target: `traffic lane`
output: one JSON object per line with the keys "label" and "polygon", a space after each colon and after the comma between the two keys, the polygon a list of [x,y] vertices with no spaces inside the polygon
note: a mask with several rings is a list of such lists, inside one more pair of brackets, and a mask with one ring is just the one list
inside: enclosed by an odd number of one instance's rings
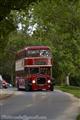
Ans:
{"label": "traffic lane", "polygon": [[15,114],[17,116],[21,115],[22,116],[26,115],[29,116],[44,116],[44,117],[48,119],[46,120],[54,120],[52,119],[56,120],[55,119],[65,113],[63,112],[70,107],[72,103],[73,102],[69,99],[71,98],[69,97],[64,94],[62,94],[58,92],[53,92],[55,93],[50,92],[49,94],[48,92],[46,97],[41,100],[43,101],[39,101],[37,102],[37,98],[36,101],[37,103],[35,104],[31,104],[27,106],[26,107],[24,110]]}
{"label": "traffic lane", "polygon": [[43,92],[39,93],[41,92],[23,92],[25,91],[21,92],[16,91],[15,96],[13,96],[3,101],[2,100],[3,105],[1,110],[3,115],[4,113],[8,114],[12,114],[25,109],[26,107],[32,104],[33,105],[38,104],[36,103],[40,103],[38,102],[44,99],[42,98],[48,97],[46,95],[46,91],[45,93]]}
{"label": "traffic lane", "polygon": [[52,119],[55,119],[62,114],[63,114],[66,109],[71,106],[72,102],[70,98],[71,97],[67,95],[62,92],[56,92],[58,91],[50,92],[45,92],[41,91],[43,92],[22,92],[22,94],[19,93],[19,95],[17,95],[14,97],[12,97],[5,102],[4,102],[2,107],[1,109],[1,113],[2,115],[6,115],[21,116],[19,115],[24,116],[22,115],[31,116],[37,116],[35,115],[44,116],[49,120],[50,119],[54,120]]}

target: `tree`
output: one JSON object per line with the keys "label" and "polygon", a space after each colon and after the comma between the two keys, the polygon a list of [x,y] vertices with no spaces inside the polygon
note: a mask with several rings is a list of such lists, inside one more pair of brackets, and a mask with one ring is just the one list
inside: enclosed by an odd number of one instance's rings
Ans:
{"label": "tree", "polygon": [[12,11],[16,11],[16,12],[26,9],[26,6],[28,10],[29,5],[32,4],[32,3],[38,1],[36,0],[10,0],[12,1],[8,0],[0,0],[0,51],[4,52],[3,51],[7,43],[9,36],[10,33],[16,29],[16,24],[14,22],[14,18],[12,17],[14,17],[11,13]]}
{"label": "tree", "polygon": [[3,76],[4,75],[8,76],[6,75],[10,76],[12,83],[14,81],[15,71],[15,57],[17,50],[18,50],[22,48],[26,45],[27,45],[28,41],[28,37],[26,34],[26,36],[22,33],[18,32],[18,34],[16,30],[15,32],[12,32],[9,36],[9,40],[7,44],[3,53],[2,55],[1,53],[0,62],[0,72]]}
{"label": "tree", "polygon": [[[57,60],[58,66],[61,70],[60,70],[62,74],[61,73],[61,77],[62,75],[64,80],[66,76],[69,77],[69,75],[74,74],[76,74],[76,71],[78,71],[80,64],[80,44],[79,40],[80,36],[80,4],[79,0],[75,1],[63,0],[57,1],[59,0],[50,0],[44,1],[44,0],[35,4],[32,10],[33,14],[33,18],[34,18],[32,22],[33,24],[37,23],[37,28],[34,35],[37,35],[39,37],[43,37],[44,39],[44,35],[53,45],[53,48],[56,50],[53,52],[53,56],[55,60],[56,62]],[[47,7],[44,7],[45,6]]]}
{"label": "tree", "polygon": [[[26,5],[28,7],[32,2],[36,2],[38,0],[10,0],[12,1],[8,0],[0,0],[0,21],[2,21],[4,19],[10,14],[11,10],[20,10],[25,9]],[[6,12],[5,10],[6,7]]]}
{"label": "tree", "polygon": [[[59,0],[61,1],[55,0],[41,0],[43,1],[38,1],[37,3],[30,5],[28,9],[26,8],[25,10],[21,10],[22,8],[18,11],[11,11],[9,17],[13,20],[14,26],[19,26],[17,25],[21,24],[21,30],[19,30],[19,33],[11,35],[9,38],[8,45],[7,43],[6,50],[7,52],[10,51],[15,51],[27,45],[49,45],[51,48],[53,54],[54,64],[54,71],[52,71],[56,74],[54,75],[56,79],[61,80],[61,83],[66,82],[65,79],[71,77],[69,76],[74,76],[77,74],[79,74],[80,66],[80,8],[80,4],[79,0],[73,1],[75,0]],[[14,63],[14,59],[12,59],[14,57],[11,57],[8,53],[8,57],[10,57],[11,59],[9,59],[9,61]],[[36,30],[32,31],[33,34],[29,34],[28,30],[32,30],[32,28]],[[11,54],[11,56],[13,56],[14,55],[10,52]]]}
{"label": "tree", "polygon": [[[12,33],[14,31],[16,31],[19,21],[17,22],[15,19],[15,18],[17,14],[18,13],[26,10],[27,11],[30,4],[31,4],[37,1],[38,0],[10,0],[12,1],[8,0],[0,0],[0,73],[2,74],[6,73],[4,74],[8,74],[11,75],[11,72],[14,71],[14,61],[15,57],[14,52],[18,49],[15,47],[19,45],[20,45],[19,47],[19,49],[21,45],[20,44],[24,44],[23,41],[22,42],[18,41],[14,43],[15,40],[13,41],[9,36],[11,32]],[[20,43],[17,45],[15,45],[18,43],[18,42]],[[19,39],[21,40],[22,39],[18,38]],[[15,37],[13,38],[15,39]],[[12,42],[10,41],[12,40]]]}

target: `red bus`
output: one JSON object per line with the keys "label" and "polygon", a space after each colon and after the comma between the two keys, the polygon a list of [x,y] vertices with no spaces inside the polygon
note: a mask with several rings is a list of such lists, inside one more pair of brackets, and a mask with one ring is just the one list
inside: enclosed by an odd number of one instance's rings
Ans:
{"label": "red bus", "polygon": [[25,91],[36,90],[49,90],[53,91],[54,85],[53,86],[52,71],[52,57],[51,52],[49,48],[50,47],[44,46],[29,46],[21,50],[16,53],[16,61],[15,65],[16,77],[16,83],[18,90],[23,89],[27,90]]}

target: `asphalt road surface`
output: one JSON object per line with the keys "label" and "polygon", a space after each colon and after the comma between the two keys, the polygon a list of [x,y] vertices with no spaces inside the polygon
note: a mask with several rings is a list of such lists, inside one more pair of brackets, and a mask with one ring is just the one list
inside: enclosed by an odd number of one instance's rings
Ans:
{"label": "asphalt road surface", "polygon": [[15,91],[13,96],[2,101],[0,99],[0,120],[75,120],[76,117],[78,113],[79,109],[79,100],[78,100],[72,96],[68,94],[61,92],[57,90],[53,91],[55,92],[45,91],[32,92],[18,91],[20,92],[13,90]]}

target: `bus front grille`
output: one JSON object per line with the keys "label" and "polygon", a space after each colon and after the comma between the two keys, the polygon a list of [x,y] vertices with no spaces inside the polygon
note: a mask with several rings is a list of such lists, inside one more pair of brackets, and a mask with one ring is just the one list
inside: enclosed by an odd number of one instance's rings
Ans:
{"label": "bus front grille", "polygon": [[41,77],[39,78],[37,78],[37,84],[46,84],[46,79]]}

